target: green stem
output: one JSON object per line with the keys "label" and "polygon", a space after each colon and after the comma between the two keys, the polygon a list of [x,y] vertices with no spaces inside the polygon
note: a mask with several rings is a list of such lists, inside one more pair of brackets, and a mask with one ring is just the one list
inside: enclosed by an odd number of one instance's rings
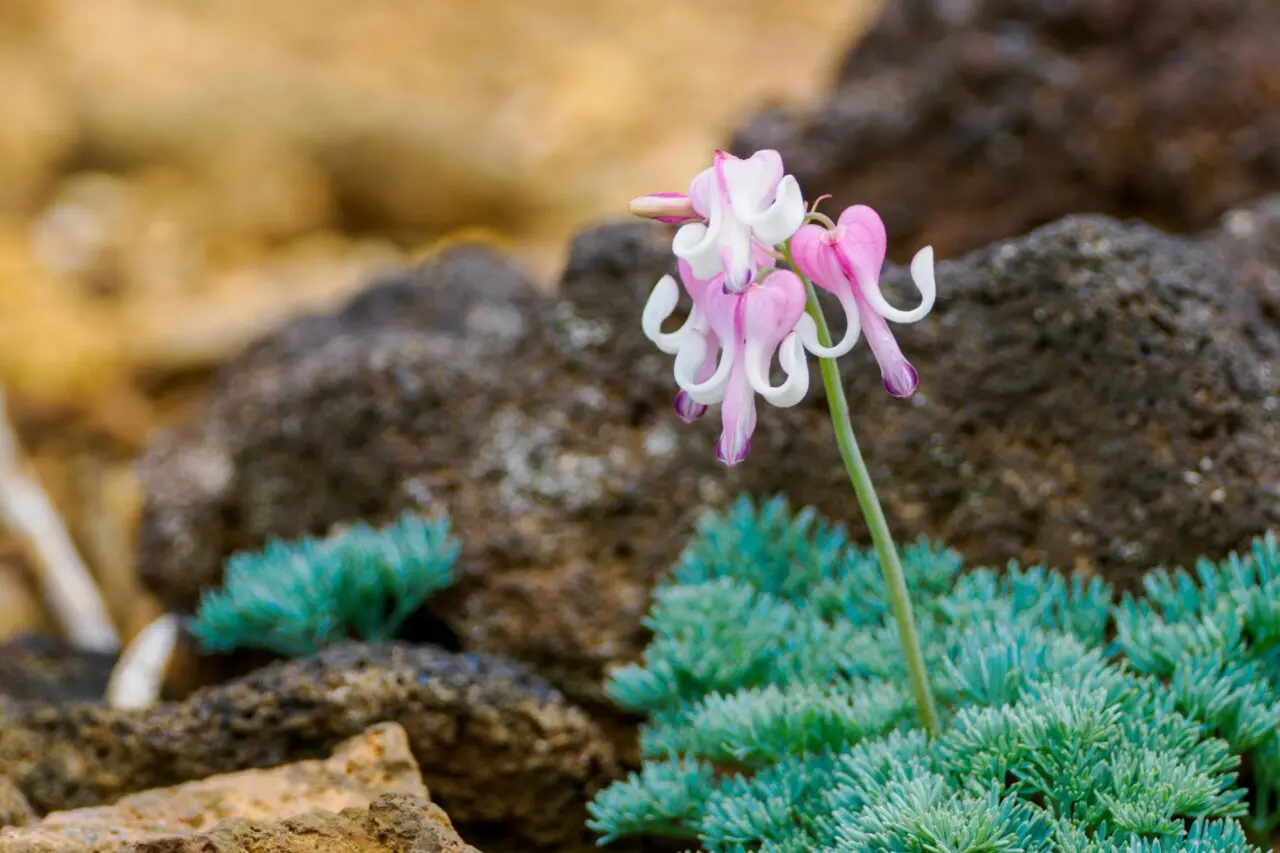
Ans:
{"label": "green stem", "polygon": [[[821,357],[819,361],[838,448],[865,519],[883,572],[907,666],[910,683],[922,726],[931,738],[938,734],[939,724],[935,702],[928,679],[923,655],[901,563],[884,514],[852,428],[848,403],[841,380],[837,361]],[[819,343],[826,348],[832,345],[831,335],[813,285],[801,275],[807,290],[807,311],[816,323]],[[783,250],[785,260],[795,270],[788,245]]]}

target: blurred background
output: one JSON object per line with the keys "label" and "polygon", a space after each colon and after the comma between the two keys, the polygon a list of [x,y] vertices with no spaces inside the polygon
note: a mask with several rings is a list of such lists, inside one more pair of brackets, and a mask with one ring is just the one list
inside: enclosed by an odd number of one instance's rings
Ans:
{"label": "blurred background", "polygon": [[[830,89],[849,46],[877,14],[874,0],[203,0],[0,0],[0,378],[22,451],[19,464],[44,484],[106,597],[111,616],[126,641],[159,612],[135,580],[133,538],[140,497],[129,466],[151,432],[193,410],[209,373],[257,336],[295,316],[338,305],[382,268],[420,260],[458,238],[491,240],[516,256],[535,279],[550,288],[575,228],[621,211],[631,195],[681,188],[746,119],[772,105],[803,105]],[[22,631],[57,632],[39,596],[25,545],[0,527],[0,640]]]}

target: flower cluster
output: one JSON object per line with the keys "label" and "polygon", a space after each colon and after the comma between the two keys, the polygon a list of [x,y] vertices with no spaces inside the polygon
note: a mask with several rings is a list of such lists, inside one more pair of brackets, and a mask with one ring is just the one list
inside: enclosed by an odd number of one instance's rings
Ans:
{"label": "flower cluster", "polygon": [[[643,312],[643,331],[662,351],[675,356],[676,412],[688,423],[702,416],[710,405],[721,404],[723,430],[716,449],[718,459],[731,466],[745,460],[756,423],[756,394],[778,407],[794,406],[808,393],[809,373],[805,350],[820,358],[836,358],[849,352],[863,332],[881,368],[886,390],[898,398],[912,395],[919,377],[899,348],[886,322],[913,323],[931,311],[936,295],[931,247],[920,250],[911,263],[911,273],[922,299],[910,312],[892,307],[880,291],[879,278],[886,251],[886,233],[880,217],[864,204],[847,208],[836,221],[808,211],[795,177],[786,174],[779,153],[764,149],[745,159],[717,150],[713,165],[695,177],[687,194],[661,193],[634,199],[630,211],[643,217],[681,225],[672,242],[680,280],[665,275],[654,288]],[[842,340],[830,346],[821,345],[816,322],[806,311],[808,294],[805,279],[835,295],[844,310],[846,326]],[[677,308],[682,287],[693,305],[681,328],[665,333],[661,325]],[[771,382],[775,356],[784,378],[777,386]],[[788,253],[795,270],[779,269],[777,265]]]}

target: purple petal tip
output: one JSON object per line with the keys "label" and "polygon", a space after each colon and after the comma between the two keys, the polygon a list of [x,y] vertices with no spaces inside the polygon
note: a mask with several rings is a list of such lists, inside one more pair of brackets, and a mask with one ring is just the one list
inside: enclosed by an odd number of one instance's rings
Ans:
{"label": "purple petal tip", "polygon": [[695,402],[685,391],[681,391],[676,395],[674,407],[677,415],[684,423],[693,423],[704,415],[708,410],[708,406]]}
{"label": "purple petal tip", "polygon": [[898,398],[909,398],[917,388],[919,383],[918,374],[914,367],[908,363],[904,363],[900,369],[892,374],[887,373],[883,374],[883,384],[886,391],[892,396]]}

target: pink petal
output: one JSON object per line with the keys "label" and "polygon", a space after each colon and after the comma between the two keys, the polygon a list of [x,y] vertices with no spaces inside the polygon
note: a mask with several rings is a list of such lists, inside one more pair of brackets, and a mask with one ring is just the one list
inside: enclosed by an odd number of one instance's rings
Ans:
{"label": "pink petal", "polygon": [[885,227],[879,215],[867,205],[855,205],[846,209],[839,218],[837,225],[840,246],[860,278],[869,276],[871,281],[878,281],[885,257],[887,244]]}
{"label": "pink petal", "polygon": [[698,278],[693,272],[692,267],[685,259],[677,259],[677,265],[678,273],[686,291],[696,305],[701,302],[714,278]]}
{"label": "pink petal", "polygon": [[805,310],[806,296],[804,285],[798,276],[789,271],[773,271],[742,295],[742,321],[741,325],[743,340],[762,342],[769,351],[773,351],[787,335],[792,332]]}
{"label": "pink petal", "polygon": [[918,373],[904,356],[885,319],[873,310],[860,293],[855,292],[862,330],[881,369],[884,387],[891,396],[902,398],[911,397],[918,385]]}
{"label": "pink petal", "polygon": [[840,265],[834,242],[839,235],[839,231],[831,231],[817,224],[806,224],[797,230],[791,241],[791,251],[797,270],[815,284],[831,292],[838,294],[851,288],[851,284]]}
{"label": "pink petal", "polygon": [[749,453],[751,437],[756,426],[756,412],[754,394],[747,380],[742,360],[741,347],[739,352],[721,409],[723,431],[716,445],[716,459],[731,467],[743,461]]}
{"label": "pink petal", "polygon": [[723,276],[717,276],[703,292],[702,303],[710,328],[721,342],[741,341],[741,306],[744,294],[727,291],[723,283]]}

